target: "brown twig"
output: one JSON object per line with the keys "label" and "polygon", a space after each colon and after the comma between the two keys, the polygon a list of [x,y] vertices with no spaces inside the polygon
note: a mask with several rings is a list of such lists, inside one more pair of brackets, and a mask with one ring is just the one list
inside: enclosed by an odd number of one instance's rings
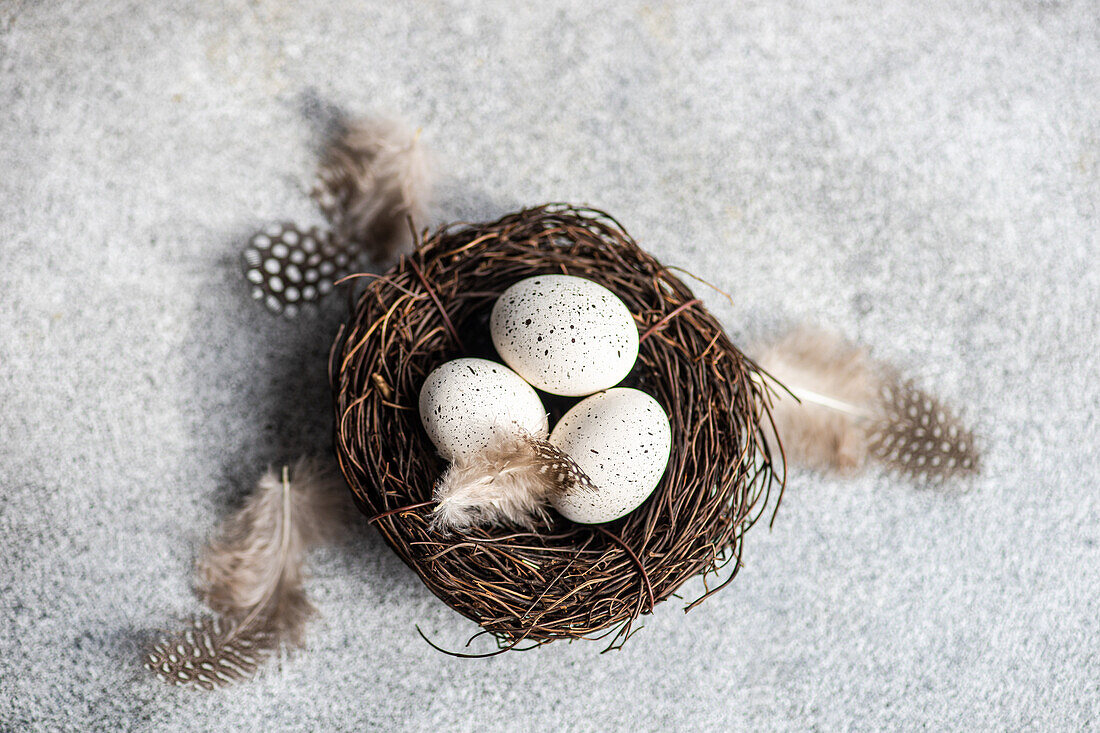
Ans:
{"label": "brown twig", "polygon": [[653,334],[682,312],[691,307],[700,303],[700,299],[693,299],[680,305],[659,320],[639,337],[639,342],[644,342]]}
{"label": "brown twig", "polygon": [[655,603],[651,583],[644,565],[639,557],[630,547],[630,546],[619,537],[600,526],[596,526],[593,528],[609,538],[626,552],[638,568],[639,574],[642,580],[642,584],[649,601],[649,605],[648,612],[652,612]]}
{"label": "brown twig", "polygon": [[410,257],[408,263],[420,280],[429,295],[443,317],[446,326],[460,349],[464,350],[463,343],[448,314],[435,291],[421,270]]}
{"label": "brown twig", "polygon": [[425,501],[399,507],[376,514],[368,519],[368,523],[373,523],[385,517],[394,515],[433,505],[436,501]]}

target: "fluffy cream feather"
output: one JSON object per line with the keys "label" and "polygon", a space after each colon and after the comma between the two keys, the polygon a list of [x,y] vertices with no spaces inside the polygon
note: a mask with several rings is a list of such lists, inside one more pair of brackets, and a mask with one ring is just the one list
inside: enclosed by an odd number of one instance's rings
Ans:
{"label": "fluffy cream feather", "polygon": [[456,460],[441,477],[435,492],[436,505],[432,526],[438,530],[461,530],[474,526],[511,524],[532,528],[539,522],[547,520],[546,507],[551,498],[575,487],[582,490],[595,490],[589,478],[572,459],[545,440],[524,433],[500,429],[485,449],[472,457]]}
{"label": "fluffy cream feather", "polygon": [[800,327],[760,352],[757,363],[781,384],[771,408],[775,426],[765,425],[765,431],[774,453],[781,445],[791,463],[844,473],[859,469],[870,457],[897,471],[919,479],[940,480],[979,471],[979,457],[973,436],[944,404],[907,381],[902,381],[892,367],[872,361],[865,351],[825,332]]}
{"label": "fluffy cream feather", "polygon": [[432,187],[431,164],[418,132],[397,121],[386,119],[367,119],[347,124],[333,141],[321,163],[313,196],[333,226],[339,240],[359,243],[376,259],[390,259],[411,242],[408,217],[418,224],[424,223]]}

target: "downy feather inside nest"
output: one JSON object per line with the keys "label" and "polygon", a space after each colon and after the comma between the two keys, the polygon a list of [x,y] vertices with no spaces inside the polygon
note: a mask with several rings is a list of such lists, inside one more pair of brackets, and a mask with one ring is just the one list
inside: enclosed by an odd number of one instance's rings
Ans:
{"label": "downy feather inside nest", "polygon": [[497,525],[521,526],[533,530],[539,521],[545,522],[549,500],[575,488],[587,491],[598,490],[575,461],[545,439],[502,426],[494,434],[488,446],[478,453],[455,460],[443,475],[436,487],[434,497],[438,503],[433,514],[433,526],[440,530],[462,530],[472,526]]}

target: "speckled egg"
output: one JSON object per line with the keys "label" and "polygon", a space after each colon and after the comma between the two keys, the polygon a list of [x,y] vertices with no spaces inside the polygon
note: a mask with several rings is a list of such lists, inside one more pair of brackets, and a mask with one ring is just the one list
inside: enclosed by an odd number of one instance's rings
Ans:
{"label": "speckled egg", "polygon": [[550,442],[568,454],[589,476],[598,490],[575,490],[553,501],[555,508],[568,519],[587,524],[608,522],[624,516],[642,504],[658,484],[666,469],[671,449],[671,426],[665,411],[653,397],[639,390],[628,388],[615,388],[591,396],[578,403],[560,419],[550,436]]}
{"label": "speckled egg", "polygon": [[613,387],[630,372],[638,356],[639,336],[634,320],[625,303],[607,288],[587,279],[563,275],[542,275],[523,280],[506,289],[498,299],[491,313],[490,330],[493,343],[501,357],[515,372],[539,389],[556,395],[582,396]]}
{"label": "speckled egg", "polygon": [[502,364],[478,358],[463,358],[444,363],[429,374],[420,392],[419,411],[426,432],[441,455],[448,460],[471,456],[487,446],[496,429],[518,426],[532,435],[546,437],[548,430],[547,413],[534,389],[514,372]]}

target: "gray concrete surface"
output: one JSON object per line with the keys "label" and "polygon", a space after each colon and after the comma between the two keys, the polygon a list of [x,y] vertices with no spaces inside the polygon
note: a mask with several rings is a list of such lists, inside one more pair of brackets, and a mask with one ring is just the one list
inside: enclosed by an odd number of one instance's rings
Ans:
{"label": "gray concrete surface", "polygon": [[[618,3],[307,2],[7,2],[0,16],[0,730],[650,730],[1097,729],[1100,719],[1100,19],[1095,1]],[[563,644],[483,661],[452,660],[427,647],[413,627],[454,648],[475,629],[432,597],[367,528],[316,555],[311,589],[323,614],[305,651],[249,684],[211,695],[164,688],[135,663],[140,642],[171,617],[200,610],[188,587],[195,548],[268,464],[329,445],[324,355],[341,314],[339,303],[293,323],[276,320],[248,299],[237,256],[250,231],[270,220],[317,218],[306,196],[319,141],[317,110],[327,103],[355,112],[396,112],[420,125],[441,161],[440,217],[485,218],[546,199],[586,202],[611,210],[658,257],[702,275],[734,297],[697,289],[741,344],[803,319],[840,329],[964,408],[987,442],[985,476],[966,490],[921,491],[875,471],[853,481],[796,474],[774,528],[751,531],[742,576],[726,591],[686,616],[675,601],[662,605],[622,652],[601,655],[598,643]]]}

